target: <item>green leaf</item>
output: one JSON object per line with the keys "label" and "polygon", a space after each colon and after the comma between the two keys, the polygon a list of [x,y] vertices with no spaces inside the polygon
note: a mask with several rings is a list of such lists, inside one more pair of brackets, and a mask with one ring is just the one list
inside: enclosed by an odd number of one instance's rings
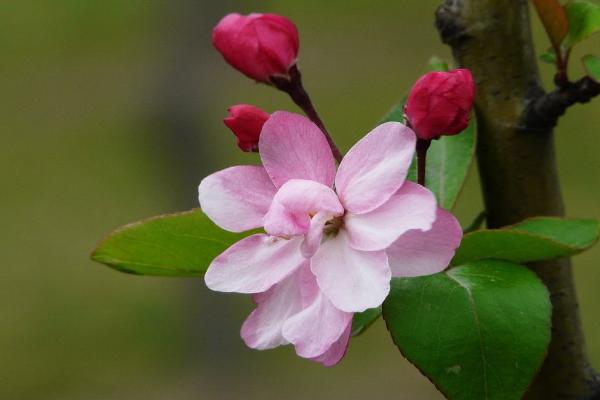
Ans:
{"label": "green leaf", "polygon": [[582,60],[583,63],[588,76],[593,79],[600,84],[600,57],[592,55],[586,55]]}
{"label": "green leaf", "polygon": [[351,334],[353,336],[357,336],[363,333],[367,329],[378,319],[382,311],[380,306],[376,308],[368,309],[362,312],[354,314],[352,323]]}
{"label": "green leaf", "polygon": [[479,230],[465,235],[452,262],[455,265],[482,259],[501,259],[520,263],[538,261],[577,254],[589,248],[597,241],[599,233],[599,225],[598,221],[586,219],[566,219],[550,217],[540,217],[526,220],[521,223],[499,229]]}
{"label": "green leaf", "polygon": [[394,121],[396,122],[405,123],[404,112],[404,105],[406,101],[406,96],[401,102],[393,106],[378,124],[382,124],[386,122]]}
{"label": "green leaf", "polygon": [[583,0],[574,0],[566,4],[565,8],[567,13],[569,29],[566,37],[562,44],[563,47],[567,49],[580,42],[589,36],[599,31],[600,31],[600,6],[591,2]]}
{"label": "green leaf", "polygon": [[127,225],[114,231],[98,245],[92,255],[93,260],[107,265],[123,272],[144,275],[169,276],[202,276],[213,259],[232,244],[254,232],[238,233],[231,233],[223,230],[215,225],[199,210],[194,210],[186,212],[159,216]]}
{"label": "green leaf", "polygon": [[[457,135],[451,136],[443,136],[439,139],[432,142],[427,154],[426,175],[425,185],[436,195],[439,205],[444,208],[450,210],[454,205],[461,191],[474,155],[475,144],[476,121],[473,117],[468,127],[464,131]],[[417,175],[416,160],[413,161],[408,174],[408,179],[417,182]]]}
{"label": "green leaf", "polygon": [[545,63],[552,64],[556,64],[556,54],[553,49],[550,49],[543,53],[539,56],[540,60],[544,62]]}
{"label": "green leaf", "polygon": [[476,231],[480,229],[487,218],[487,214],[485,211],[481,211],[475,218],[469,226],[463,229],[463,233],[465,234],[470,233]]}
{"label": "green leaf", "polygon": [[392,289],[383,306],[383,315],[394,342],[404,356],[429,378],[446,397],[454,400],[493,399],[519,399],[525,391],[544,358],[550,338],[550,325],[551,307],[547,290],[534,273],[522,266],[502,261],[488,260],[465,265],[434,275],[412,278],[396,278],[392,280]]}
{"label": "green leaf", "polygon": [[429,67],[431,71],[448,71],[449,67],[448,63],[444,60],[436,56],[433,56],[429,61]]}

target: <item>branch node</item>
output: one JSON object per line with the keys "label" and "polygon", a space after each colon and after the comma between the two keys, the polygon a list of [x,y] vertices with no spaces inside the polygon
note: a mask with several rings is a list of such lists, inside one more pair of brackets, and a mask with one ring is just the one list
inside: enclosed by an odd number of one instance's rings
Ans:
{"label": "branch node", "polygon": [[467,40],[469,36],[467,32],[466,25],[461,15],[461,13],[463,6],[463,0],[445,0],[443,4],[438,7],[435,14],[435,25],[440,34],[442,41],[453,48],[459,47],[463,42]]}
{"label": "branch node", "polygon": [[536,132],[549,132],[555,127],[559,119],[566,111],[571,106],[578,103],[587,103],[594,97],[600,95],[600,83],[596,82],[590,78],[586,76],[575,82],[570,82],[559,87],[553,91],[548,93],[533,97],[529,102],[523,114],[522,124],[525,130]]}

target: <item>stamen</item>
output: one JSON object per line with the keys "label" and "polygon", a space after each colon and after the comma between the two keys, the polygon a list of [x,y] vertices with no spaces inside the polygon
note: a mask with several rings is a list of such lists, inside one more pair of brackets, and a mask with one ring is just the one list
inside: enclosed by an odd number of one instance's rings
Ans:
{"label": "stamen", "polygon": [[343,216],[337,216],[339,217],[335,217],[327,222],[324,227],[323,231],[326,236],[332,235],[336,235],[341,227],[343,226],[344,221]]}

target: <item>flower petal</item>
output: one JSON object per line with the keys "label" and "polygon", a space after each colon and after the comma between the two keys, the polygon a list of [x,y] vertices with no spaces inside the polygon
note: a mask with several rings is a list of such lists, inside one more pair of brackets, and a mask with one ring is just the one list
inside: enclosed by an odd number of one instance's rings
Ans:
{"label": "flower petal", "polygon": [[399,237],[386,251],[388,255],[393,277],[410,277],[434,274],[442,271],[447,267],[460,243],[463,234],[460,225],[454,216],[445,210],[438,208],[436,220],[429,231],[411,230]]}
{"label": "flower petal", "polygon": [[369,308],[377,307],[382,303],[389,292],[390,286],[391,273],[385,251],[365,252],[353,249],[349,246],[344,230],[340,230],[336,236],[325,240],[311,259],[311,269],[316,276],[319,287],[338,309],[348,312],[361,312]]}
{"label": "flower petal", "polygon": [[336,308],[320,290],[313,275],[312,279],[306,280],[303,285],[304,299],[304,309],[287,320],[283,327],[283,336],[294,345],[298,355],[305,358],[313,358],[324,354],[343,334],[352,319],[352,313],[344,312]]}
{"label": "flower petal", "polygon": [[330,216],[343,214],[343,209],[335,192],[329,187],[314,181],[293,179],[286,182],[278,191],[274,197],[270,208],[264,219],[264,225],[266,232],[272,235],[287,237],[307,233],[309,229],[311,216],[323,212]]}
{"label": "flower petal", "polygon": [[301,311],[303,306],[301,288],[301,271],[308,268],[308,262],[305,266],[300,268],[289,276],[269,289],[268,291],[254,296],[257,306],[256,308],[245,321],[241,329],[241,336],[248,347],[260,350],[269,349],[289,343],[284,337],[282,333],[282,329],[285,322],[289,317]]}
{"label": "flower petal", "polygon": [[205,275],[206,285],[212,290],[224,292],[253,293],[263,292],[282,280],[304,263],[300,250],[301,238],[287,240],[262,234],[256,234],[243,239],[230,247],[224,252],[214,259]]}
{"label": "flower petal", "polygon": [[305,258],[309,258],[313,256],[322,242],[323,232],[326,222],[333,216],[329,213],[325,212],[320,212],[311,218],[310,225],[309,229],[301,246],[301,252]]}
{"label": "flower petal", "polygon": [[372,211],[362,214],[355,214],[349,213],[345,216],[344,221],[350,245],[356,250],[370,251],[383,250],[393,243],[398,237],[409,230],[416,229],[423,231],[429,230],[436,217],[436,199],[432,192],[420,185],[412,182],[406,181],[398,191],[384,204]]}
{"label": "flower petal", "polygon": [[303,179],[316,181],[327,186],[332,186],[335,175],[335,162],[329,145],[324,135],[317,126],[308,119],[300,115],[281,111],[273,113],[270,119],[264,124],[259,141],[259,150],[262,162],[275,186],[280,187],[290,179]]}
{"label": "flower petal", "polygon": [[241,232],[263,226],[263,218],[268,210],[276,190],[264,168],[259,166],[235,166],[217,172],[204,178],[199,186],[199,200],[202,211],[216,224],[223,229],[235,232]]}
{"label": "flower petal", "polygon": [[311,359],[322,364],[326,367],[330,367],[336,365],[343,358],[346,353],[348,347],[350,336],[352,324],[351,321],[344,332],[340,337],[326,352],[321,355],[317,357]]}
{"label": "flower petal", "polygon": [[295,215],[278,202],[272,202],[268,212],[267,213],[264,218],[264,227],[266,232],[271,235],[287,238],[298,235],[302,235],[308,231],[310,223],[310,216],[302,214]]}
{"label": "flower petal", "polygon": [[415,151],[416,137],[411,129],[397,122],[387,122],[377,127],[352,147],[340,164],[335,181],[336,190],[345,209],[354,213],[363,213],[371,211],[386,202],[401,186],[405,179]]}

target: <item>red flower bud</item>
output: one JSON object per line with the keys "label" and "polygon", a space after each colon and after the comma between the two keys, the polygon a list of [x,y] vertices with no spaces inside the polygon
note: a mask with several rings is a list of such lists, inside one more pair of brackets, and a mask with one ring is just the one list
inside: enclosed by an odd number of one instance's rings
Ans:
{"label": "red flower bud", "polygon": [[297,28],[289,19],[275,14],[251,14],[247,16],[233,13],[224,17],[213,30],[212,40],[215,47],[223,56],[228,63],[247,76],[259,82],[268,83],[270,76],[287,76],[290,67],[296,63],[299,47],[299,40]]}
{"label": "red flower bud", "polygon": [[228,109],[230,115],[224,121],[225,125],[236,135],[240,149],[246,152],[257,151],[260,134],[264,123],[270,118],[269,114],[258,108],[251,105],[243,104],[239,104]]}
{"label": "red flower bud", "polygon": [[412,88],[408,97],[405,108],[405,113],[409,122],[419,139],[430,140],[443,135],[453,135],[461,132],[468,126],[475,93],[475,88],[472,76],[468,69],[457,69],[447,72],[431,72],[421,77]]}

